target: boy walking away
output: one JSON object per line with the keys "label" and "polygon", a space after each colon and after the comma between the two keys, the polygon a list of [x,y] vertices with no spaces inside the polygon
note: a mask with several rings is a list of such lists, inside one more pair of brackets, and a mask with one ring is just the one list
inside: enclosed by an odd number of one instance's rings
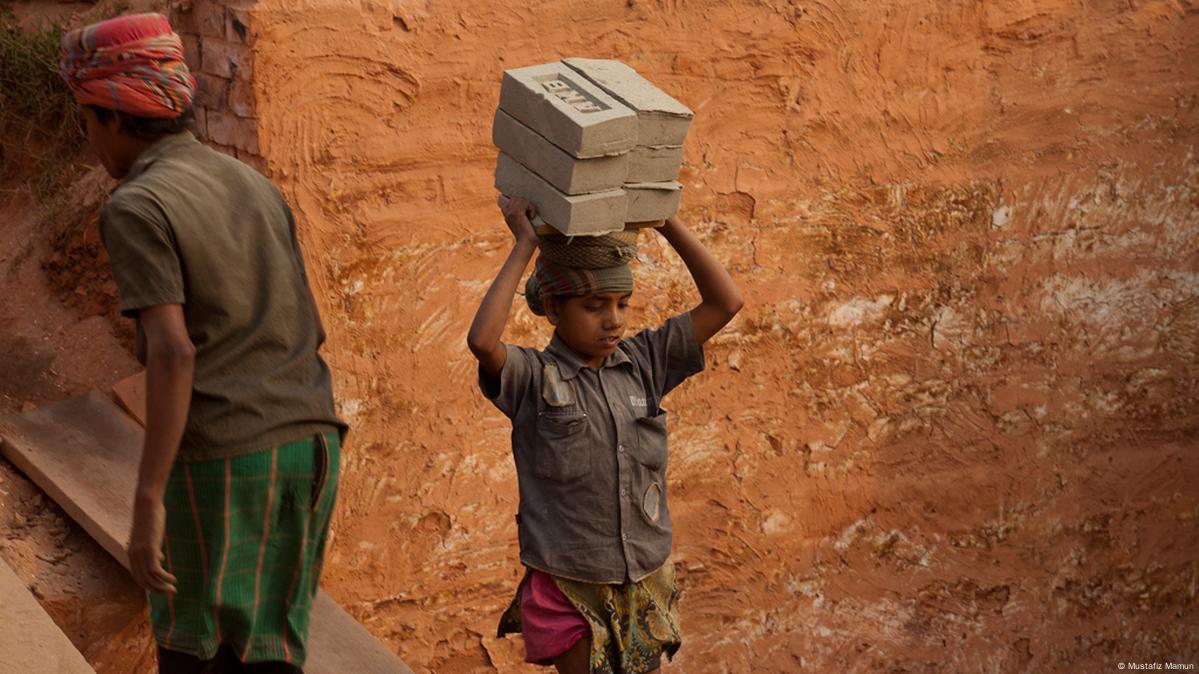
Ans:
{"label": "boy walking away", "polygon": [[[561,674],[604,673],[641,674],[658,670],[662,653],[672,656],[680,646],[675,575],[670,559],[671,524],[666,495],[667,426],[661,398],[704,365],[702,345],[733,318],[743,302],[731,276],[678,218],[671,218],[658,230],[682,258],[701,292],[701,304],[659,327],[622,340],[633,279],[628,263],[635,254],[635,230],[599,237],[538,237],[529,220],[535,215],[528,201],[514,197],[502,208],[516,244],[483,300],[471,327],[467,343],[480,362],[480,384],[485,396],[513,421],[512,441],[520,496],[518,527],[522,563],[528,570],[500,622],[499,633],[522,632],[529,662],[555,666]],[[533,313],[545,316],[554,327],[554,337],[544,350],[503,344],[501,338],[521,276],[537,248],[541,250],[524,295]]]}
{"label": "boy walking away", "polygon": [[60,70],[80,105],[90,144],[109,173],[122,182],[101,210],[101,234],[120,293],[122,313],[137,320],[137,356],[146,367],[147,405],[145,443],[139,469],[128,555],[132,575],[148,592],[161,672],[298,672],[305,659],[310,609],[316,593],[328,527],[337,489],[339,447],[347,426],[335,415],[329,370],[317,352],[325,337],[308,284],[291,212],[274,186],[255,170],[198,142],[187,129],[195,82],[183,60],[181,41],[161,14],[143,14],[114,19],[73,31],[63,37]]}

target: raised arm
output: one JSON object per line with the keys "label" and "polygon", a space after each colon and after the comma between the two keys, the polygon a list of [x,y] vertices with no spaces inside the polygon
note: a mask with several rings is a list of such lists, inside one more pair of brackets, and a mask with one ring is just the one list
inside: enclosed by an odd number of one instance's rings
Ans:
{"label": "raised arm", "polygon": [[498,377],[504,368],[507,352],[501,338],[509,316],[516,291],[522,276],[537,247],[537,235],[530,221],[535,215],[535,209],[526,199],[512,197],[504,204],[501,196],[501,202],[505,220],[515,239],[512,250],[483,299],[472,323],[467,339],[469,348],[489,376]]}
{"label": "raised arm", "polygon": [[677,216],[669,218],[658,230],[682,258],[696,284],[701,296],[701,303],[690,312],[696,342],[703,344],[729,322],[743,306],[743,300],[739,289],[724,267]]}

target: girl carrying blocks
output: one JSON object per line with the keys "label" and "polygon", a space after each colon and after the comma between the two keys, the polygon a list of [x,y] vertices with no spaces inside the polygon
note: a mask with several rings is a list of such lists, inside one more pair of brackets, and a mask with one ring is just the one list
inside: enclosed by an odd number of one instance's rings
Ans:
{"label": "girl carrying blocks", "polygon": [[[485,396],[513,421],[512,443],[520,497],[518,528],[521,562],[528,570],[499,626],[499,634],[522,632],[528,662],[555,666],[562,674],[601,673],[641,674],[658,671],[662,652],[672,657],[680,645],[674,568],[670,562],[671,526],[666,494],[667,426],[661,398],[704,366],[702,345],[733,318],[743,304],[739,290],[725,269],[680,220],[671,217],[658,231],[683,259],[701,294],[701,304],[658,327],[622,340],[633,281],[628,262],[635,254],[635,235],[620,233],[594,239],[576,238],[568,247],[560,237],[539,238],[529,220],[536,214],[527,200],[511,197],[503,207],[505,220],[515,239],[514,247],[481,303],[469,333],[468,346],[480,362],[480,386]],[[542,250],[524,293],[531,310],[554,325],[554,337],[545,349],[511,346],[500,341],[518,284],[539,243]]]}

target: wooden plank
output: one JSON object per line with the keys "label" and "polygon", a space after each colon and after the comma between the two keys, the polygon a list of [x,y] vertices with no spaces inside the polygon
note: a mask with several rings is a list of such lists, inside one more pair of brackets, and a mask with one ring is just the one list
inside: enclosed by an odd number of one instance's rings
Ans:
{"label": "wooden plank", "polygon": [[19,415],[0,418],[0,451],[52,498],[104,548],[123,565],[128,567],[125,545],[128,539],[136,477],[143,436],[142,428],[105,397],[94,390],[86,394],[68,399]]}
{"label": "wooden plank", "polygon": [[143,371],[121,380],[113,384],[112,389],[113,394],[118,404],[143,427],[145,426],[146,405],[145,372]]}
{"label": "wooden plank", "polygon": [[0,559],[0,627],[0,672],[27,674],[95,674],[93,669],[40,605],[24,584],[4,562]]}
{"label": "wooden plank", "polygon": [[306,674],[340,674],[353,672],[367,674],[412,674],[412,670],[396,655],[389,650],[324,592],[319,591],[312,609],[308,659],[303,669]]}
{"label": "wooden plank", "polygon": [[[0,452],[35,482],[117,560],[128,567],[124,543],[128,540],[137,467],[143,442],[143,428],[108,397],[94,391],[18,415],[0,417]],[[310,631],[310,655],[304,670],[310,674],[341,674],[348,672],[367,674],[406,674],[412,670],[321,590],[314,605]]]}

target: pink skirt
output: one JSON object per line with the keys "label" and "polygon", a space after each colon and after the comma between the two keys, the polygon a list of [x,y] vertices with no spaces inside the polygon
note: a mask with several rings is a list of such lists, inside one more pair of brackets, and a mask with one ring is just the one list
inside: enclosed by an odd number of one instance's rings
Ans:
{"label": "pink skirt", "polygon": [[673,657],[681,645],[678,621],[678,589],[673,565],[668,559],[660,568],[643,579],[619,584],[596,584],[566,579],[528,568],[509,605],[499,619],[497,638],[512,633],[523,633],[526,649],[526,661],[547,666],[585,637],[590,641],[590,673],[595,674],[646,674],[659,668],[662,654]]}
{"label": "pink skirt", "polygon": [[520,612],[521,628],[526,650],[526,662],[551,666],[553,659],[570,649],[581,639],[590,634],[590,626],[559,588],[551,576],[537,570],[531,570],[520,597]]}

